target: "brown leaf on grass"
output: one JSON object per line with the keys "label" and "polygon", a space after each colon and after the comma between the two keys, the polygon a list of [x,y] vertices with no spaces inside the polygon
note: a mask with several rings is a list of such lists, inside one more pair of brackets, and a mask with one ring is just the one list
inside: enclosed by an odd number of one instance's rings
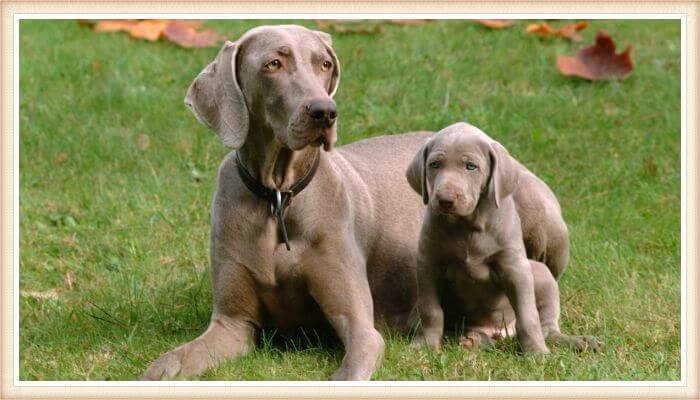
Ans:
{"label": "brown leaf on grass", "polygon": [[384,29],[378,24],[374,24],[361,20],[314,20],[315,23],[319,28],[342,34],[363,34],[372,35],[382,33]]}
{"label": "brown leaf on grass", "polygon": [[390,19],[389,22],[396,25],[416,25],[425,24],[431,22],[431,20],[429,19]]}
{"label": "brown leaf on grass", "polygon": [[96,32],[128,32],[131,38],[155,41],[164,38],[183,47],[207,47],[216,46],[221,39],[217,33],[211,30],[206,30],[198,31],[206,21],[202,20],[103,20],[95,23],[92,27]]}
{"label": "brown leaf on grass", "polygon": [[28,297],[40,299],[58,300],[59,296],[59,291],[56,289],[52,289],[45,291],[21,291],[20,294],[23,297]]}
{"label": "brown leaf on grass", "polygon": [[195,29],[199,29],[203,27],[206,23],[206,20],[200,19],[196,19],[198,20],[174,20],[176,21],[180,21],[184,22],[190,26]]}
{"label": "brown leaf on grass", "polygon": [[68,159],[68,155],[66,153],[60,152],[58,153],[57,153],[54,160],[55,164],[55,165],[60,166]]}
{"label": "brown leaf on grass", "polygon": [[160,263],[160,265],[165,266],[173,264],[175,262],[175,258],[170,256],[163,256],[165,257],[161,257],[159,261]]}
{"label": "brown leaf on grass", "polygon": [[78,19],[77,22],[78,26],[83,26],[90,27],[92,28],[95,24],[95,22],[91,20],[82,19]]}
{"label": "brown leaf on grass", "polygon": [[142,134],[138,134],[136,137],[136,143],[138,148],[143,151],[147,149],[150,145],[150,138],[148,135]]}
{"label": "brown leaf on grass", "polygon": [[513,25],[515,22],[514,20],[494,19],[477,19],[473,21],[478,23],[489,28],[498,29],[505,28]]}
{"label": "brown leaf on grass", "polygon": [[588,26],[588,21],[583,21],[573,24],[565,25],[560,29],[552,28],[548,23],[534,24],[529,24],[526,29],[526,32],[539,35],[544,37],[549,36],[556,36],[565,38],[569,40],[578,42],[582,40],[582,36],[578,32],[584,29]]}
{"label": "brown leaf on grass", "polygon": [[557,59],[557,66],[560,72],[566,76],[577,76],[591,81],[603,79],[617,78],[624,79],[632,72],[633,68],[630,56],[631,48],[629,44],[624,52],[617,54],[615,44],[610,36],[604,31],[600,31],[597,36],[595,45],[585,48],[580,49],[575,57],[565,56],[559,55]]}
{"label": "brown leaf on grass", "polygon": [[588,27],[589,23],[588,21],[581,21],[576,23],[563,26],[560,30],[560,36],[564,37],[570,40],[579,42],[583,39],[582,35],[578,32]]}
{"label": "brown leaf on grass", "polygon": [[101,32],[118,32],[122,31],[129,32],[137,25],[137,21],[133,20],[102,20],[95,23],[92,27],[94,31]]}
{"label": "brown leaf on grass", "polygon": [[139,39],[143,39],[151,41],[155,41],[161,38],[166,28],[171,21],[167,20],[144,20],[138,22],[129,32],[131,37]]}
{"label": "brown leaf on grass", "polygon": [[164,33],[166,38],[175,43],[183,47],[189,48],[194,47],[211,47],[216,46],[220,39],[218,34],[211,30],[203,30],[197,33],[195,26],[192,22],[176,20],[166,26]]}

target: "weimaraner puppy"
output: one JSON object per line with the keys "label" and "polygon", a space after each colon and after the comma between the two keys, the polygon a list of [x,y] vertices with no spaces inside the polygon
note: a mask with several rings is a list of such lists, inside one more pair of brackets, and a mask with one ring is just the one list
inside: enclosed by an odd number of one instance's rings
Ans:
{"label": "weimaraner puppy", "polygon": [[[426,345],[439,348],[445,324],[462,324],[472,345],[483,347],[493,344],[493,340],[516,333],[523,352],[548,353],[545,339],[555,344],[568,344],[581,351],[586,348],[597,349],[598,341],[591,336],[569,336],[561,333],[558,324],[560,310],[558,285],[552,271],[544,263],[528,258],[523,238],[522,218],[563,223],[558,202],[547,186],[511,157],[505,148],[478,129],[465,123],[458,123],[441,130],[417,152],[406,173],[409,182],[428,204],[419,241],[418,268],[419,297],[418,306],[421,323],[413,343],[416,347]],[[534,199],[539,206],[528,208],[518,207],[515,198]]]}
{"label": "weimaraner puppy", "polygon": [[328,34],[296,26],[260,26],[249,31],[235,42],[226,42],[214,61],[199,74],[187,92],[185,103],[202,123],[214,131],[232,151],[221,163],[211,213],[210,257],[214,307],[209,328],[201,336],[159,357],[142,376],[148,380],[193,377],[222,361],[248,353],[258,328],[269,326],[283,332],[302,328],[322,328],[329,324],[343,343],[346,352],[339,369],[332,375],[335,380],[369,380],[382,356],[385,344],[375,325],[409,330],[414,320],[417,288],[415,260],[423,206],[403,177],[403,170],[430,133],[426,132],[373,138],[332,150],[336,141],[336,106],[332,98],[338,86],[340,68]]}

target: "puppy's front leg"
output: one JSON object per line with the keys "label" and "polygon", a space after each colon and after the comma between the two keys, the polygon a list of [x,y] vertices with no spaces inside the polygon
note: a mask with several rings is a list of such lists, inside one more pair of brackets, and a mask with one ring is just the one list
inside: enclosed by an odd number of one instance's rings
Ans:
{"label": "puppy's front leg", "polygon": [[[340,367],[332,376],[332,380],[369,380],[376,369],[383,355],[385,345],[382,336],[374,327],[372,298],[364,267],[356,257],[345,257],[333,252],[325,254],[316,254],[303,258],[315,261],[305,267],[305,279],[311,295],[318,304],[341,340],[345,348],[345,354]],[[348,247],[337,247],[340,249]]]}
{"label": "puppy's front leg", "polygon": [[531,271],[530,265],[525,255],[518,251],[505,251],[499,255],[496,261],[495,270],[497,279],[502,286],[515,312],[516,318],[516,331],[519,342],[523,351],[533,353],[549,353],[545,343],[540,324],[539,315],[536,304],[534,280]]}
{"label": "puppy's front leg", "polygon": [[419,293],[418,298],[418,308],[420,320],[416,335],[411,344],[411,347],[418,348],[427,345],[437,350],[440,348],[441,341],[444,329],[444,315],[441,303],[440,294],[438,289],[440,281],[438,266],[423,257],[419,257],[417,266]]}

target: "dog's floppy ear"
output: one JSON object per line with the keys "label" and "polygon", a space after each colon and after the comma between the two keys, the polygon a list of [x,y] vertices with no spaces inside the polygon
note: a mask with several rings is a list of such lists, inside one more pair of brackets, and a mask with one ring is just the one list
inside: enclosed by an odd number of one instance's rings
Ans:
{"label": "dog's floppy ear", "polygon": [[428,141],[423,146],[416,154],[406,170],[406,177],[409,184],[417,193],[421,194],[424,204],[427,204],[429,200],[426,172],[426,164],[432,141]]}
{"label": "dog's floppy ear", "polygon": [[497,142],[493,141],[490,145],[489,155],[491,164],[491,170],[488,187],[488,194],[490,199],[495,202],[496,207],[500,207],[501,202],[515,191],[520,177],[520,172],[514,160],[505,148]]}
{"label": "dog's floppy ear", "polygon": [[325,32],[319,31],[314,31],[315,34],[320,38],[327,50],[332,59],[333,65],[333,70],[331,80],[328,89],[328,93],[332,99],[335,94],[338,87],[340,76],[340,67],[338,59],[332,47],[332,39],[331,35]]}
{"label": "dog's floppy ear", "polygon": [[241,89],[236,78],[236,60],[240,44],[226,41],[215,60],[202,70],[191,84],[184,99],[185,105],[190,109],[200,122],[217,133],[224,144],[229,148],[236,149],[240,148],[244,142],[248,133],[249,125],[249,115]]}

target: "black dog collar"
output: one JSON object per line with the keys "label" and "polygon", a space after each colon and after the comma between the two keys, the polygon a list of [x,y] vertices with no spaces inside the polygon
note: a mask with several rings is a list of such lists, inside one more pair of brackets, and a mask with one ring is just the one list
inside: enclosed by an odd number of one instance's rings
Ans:
{"label": "black dog collar", "polygon": [[236,152],[236,161],[238,173],[246,187],[257,196],[269,202],[271,217],[278,217],[280,240],[284,242],[288,251],[291,250],[287,234],[284,217],[286,208],[291,204],[292,198],[303,190],[312,180],[318,168],[320,158],[319,151],[317,151],[311,166],[301,178],[290,187],[288,191],[282,191],[277,188],[272,189],[265,186],[253,177],[243,164],[240,158],[240,153]]}

